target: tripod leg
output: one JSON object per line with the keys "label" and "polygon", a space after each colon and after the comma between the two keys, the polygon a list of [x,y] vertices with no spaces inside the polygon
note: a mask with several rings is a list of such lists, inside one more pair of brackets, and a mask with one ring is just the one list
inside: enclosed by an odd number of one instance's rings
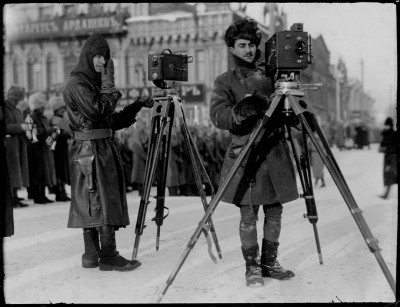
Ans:
{"label": "tripod leg", "polygon": [[269,119],[274,111],[282,95],[276,95],[270,107],[262,120],[260,120],[250,135],[248,141],[241,151],[232,167],[228,173],[227,176],[218,189],[215,195],[212,199],[208,208],[188,243],[186,248],[180,259],[171,273],[166,283],[157,297],[157,302],[161,301],[170,286],[176,277],[185,260],[196,243],[210,217],[213,213],[226,190],[233,177],[242,163],[245,157],[249,152],[254,142],[264,131]]}
{"label": "tripod leg", "polygon": [[286,129],[288,133],[289,139],[292,149],[298,171],[302,187],[303,193],[300,197],[304,198],[306,204],[307,214],[304,215],[304,217],[309,219],[309,221],[313,226],[314,235],[316,243],[319,260],[320,264],[323,264],[323,261],[320,243],[318,231],[316,223],[317,223],[318,219],[317,211],[312,186],[312,181],[310,167],[307,144],[307,140],[306,135],[303,127],[303,134],[304,152],[299,161],[297,152],[292,138],[290,126],[286,125]]}
{"label": "tripod leg", "polygon": [[158,168],[159,170],[157,184],[157,199],[155,211],[156,211],[156,215],[153,220],[154,220],[157,226],[156,246],[156,250],[160,249],[159,248],[160,236],[160,232],[163,221],[168,215],[164,216],[165,202],[165,198],[166,180],[168,168],[169,154],[172,129],[173,113],[171,119],[168,124],[167,134],[163,134],[162,139],[161,153],[160,153],[158,162],[159,164]]}
{"label": "tripod leg", "polygon": [[[206,197],[205,192],[203,188],[201,177],[197,164],[195,153],[199,154],[198,153],[195,146],[192,146],[190,139],[191,137],[184,120],[182,118],[180,119],[181,129],[183,134],[187,149],[188,149],[192,165],[194,172],[196,184],[203,204],[204,210],[207,211],[208,206]],[[216,234],[213,222],[210,215],[210,217],[208,221],[209,227],[220,259],[222,259],[222,255]],[[203,164],[199,155],[197,157],[199,165]],[[216,258],[210,253],[211,258],[214,259]]]}
{"label": "tripod leg", "polygon": [[[303,113],[299,113],[298,117],[304,126],[310,138],[317,150],[320,156],[331,175],[347,205],[356,223],[359,228],[370,251],[374,254],[384,274],[394,293],[395,293],[396,289],[395,281],[388,268],[380,252],[380,248],[377,243],[378,239],[374,238],[362,214],[362,210],[358,207],[350,190],[335,159],[314,115],[311,112],[311,117],[307,118]],[[317,134],[316,136],[310,126],[310,122]]]}
{"label": "tripod leg", "polygon": [[137,221],[135,231],[136,236],[135,239],[132,257],[132,260],[135,260],[137,255],[140,237],[143,233],[144,225],[148,203],[152,184],[154,180],[154,177],[157,164],[157,160],[162,139],[163,133],[162,133],[166,124],[167,118],[153,117],[152,123],[151,134],[151,140],[147,157],[145,169],[145,173],[143,193],[141,197],[139,208]]}
{"label": "tripod leg", "polygon": [[311,171],[310,166],[310,161],[308,148],[307,143],[307,135],[303,126],[303,129],[304,155],[300,157],[300,162],[302,171],[304,175],[305,183],[305,194],[302,196],[305,198],[307,213],[304,217],[308,218],[313,227],[314,235],[320,264],[322,265],[323,261],[320,243],[318,231],[317,226],[318,217],[315,199],[313,191]]}

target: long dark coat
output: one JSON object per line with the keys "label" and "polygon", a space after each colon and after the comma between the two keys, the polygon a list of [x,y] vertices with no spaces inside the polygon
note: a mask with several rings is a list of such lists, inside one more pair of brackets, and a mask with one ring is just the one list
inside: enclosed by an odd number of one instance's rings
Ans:
{"label": "long dark coat", "polygon": [[28,146],[29,170],[30,186],[51,186],[53,185],[50,160],[52,158],[50,155],[50,150],[46,142],[46,138],[51,134],[51,128],[50,123],[46,116],[43,115],[43,113],[37,110],[33,110],[31,113],[32,120],[37,127],[37,136],[38,142],[35,143],[31,142]]}
{"label": "long dark coat", "polygon": [[[254,143],[254,147],[231,180],[221,200],[236,205],[263,205],[277,202],[284,203],[297,199],[299,195],[297,189],[294,168],[290,158],[288,145],[285,140],[282,128],[275,128],[270,135],[265,134]],[[254,65],[248,65],[237,61],[234,68],[217,77],[213,88],[210,107],[210,117],[216,127],[231,131],[232,138],[226,154],[221,172],[220,184],[223,182],[249,137],[253,127],[257,121],[253,120],[239,126],[234,125],[232,110],[233,106],[245,98],[245,94],[256,94],[269,97],[272,93],[271,82],[260,68]],[[278,121],[273,127],[280,125]]]}
{"label": "long dark coat", "polygon": [[[71,203],[68,222],[68,228],[74,228],[94,227],[107,225],[123,227],[130,224],[126,196],[126,190],[121,159],[117,144],[113,137],[99,139],[85,140],[74,139],[72,144],[71,153],[72,164],[71,173]],[[105,50],[109,58],[109,46],[105,39],[99,34],[93,34],[85,43],[76,67],[71,73],[63,92],[64,101],[66,105],[72,131],[87,131],[95,129],[112,129],[113,131],[128,127],[135,122],[135,114],[128,114],[129,110],[125,108],[120,112],[115,112],[116,105],[121,95],[119,91],[109,94],[100,94],[101,76],[94,70],[93,59],[96,54],[92,50]],[[93,160],[91,165],[95,188],[94,192],[89,193],[86,178],[77,162],[83,153]]]}
{"label": "long dark coat", "polygon": [[29,170],[28,165],[27,142],[25,131],[21,128],[21,123],[24,123],[24,119],[21,111],[10,101],[6,100],[5,103],[5,112],[6,134],[6,153],[11,188],[25,187],[29,187]]}
{"label": "long dark coat", "polygon": [[14,233],[13,201],[12,203],[11,194],[10,179],[7,161],[6,160],[6,150],[4,141],[6,134],[5,103],[2,99],[0,102],[0,140],[2,140],[0,144],[0,211],[1,209],[0,218],[0,237],[11,237]]}
{"label": "long dark coat", "polygon": [[[69,149],[69,143],[68,143],[71,138],[71,134],[67,131],[63,129],[60,129],[60,133],[57,138],[54,150],[54,160],[57,182],[62,183],[70,185],[70,172]],[[53,116],[52,121],[53,126],[57,126],[57,122],[58,123],[64,119],[60,117],[55,115]]]}
{"label": "long dark coat", "polygon": [[380,144],[380,146],[385,148],[384,153],[383,173],[384,185],[389,186],[397,183],[397,144],[398,140],[397,138],[397,134],[392,128],[387,130],[383,130],[381,134],[382,138]]}
{"label": "long dark coat", "polygon": [[147,152],[149,144],[148,133],[145,128],[139,128],[136,132],[132,137],[131,147],[132,155],[132,164],[131,183],[142,184],[144,183],[144,179],[145,169],[147,157]]}
{"label": "long dark coat", "polygon": [[169,155],[169,160],[167,173],[166,182],[167,187],[171,187],[178,186],[185,184],[184,167],[184,162],[181,156],[180,144],[178,143],[179,137],[178,133],[173,129],[172,131],[170,148]]}

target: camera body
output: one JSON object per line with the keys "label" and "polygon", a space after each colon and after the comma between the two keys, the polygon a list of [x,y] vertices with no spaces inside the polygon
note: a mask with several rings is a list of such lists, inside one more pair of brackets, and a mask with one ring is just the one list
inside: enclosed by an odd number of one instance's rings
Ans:
{"label": "camera body", "polygon": [[[148,55],[148,81],[162,81],[166,80],[171,81],[188,81],[188,63],[192,63],[193,58],[190,56],[179,54],[174,54],[168,49],[164,49],[161,53],[151,54]],[[169,53],[165,52],[168,51]]]}
{"label": "camera body", "polygon": [[297,71],[306,69],[312,62],[311,47],[311,37],[308,33],[303,31],[303,23],[296,23],[291,26],[290,31],[279,31],[272,35],[270,39],[265,43],[266,75],[271,77],[275,75],[277,71]]}

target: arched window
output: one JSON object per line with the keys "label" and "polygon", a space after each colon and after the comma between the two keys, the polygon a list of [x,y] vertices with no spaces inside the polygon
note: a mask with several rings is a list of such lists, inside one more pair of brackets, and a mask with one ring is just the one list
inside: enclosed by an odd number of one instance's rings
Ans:
{"label": "arched window", "polygon": [[49,55],[47,59],[46,65],[47,85],[47,89],[49,89],[54,85],[57,83],[57,76],[56,63],[55,58],[51,55]]}
{"label": "arched window", "polygon": [[196,76],[195,81],[198,82],[202,81],[204,82],[206,78],[206,63],[205,54],[204,50],[196,50],[195,58],[196,68]]}
{"label": "arched window", "polygon": [[126,78],[127,82],[126,85],[129,86],[134,86],[135,84],[135,59],[134,52],[132,51],[128,51],[126,55]]}
{"label": "arched window", "polygon": [[146,72],[144,67],[141,61],[137,61],[139,62],[135,65],[134,72],[135,77],[134,81],[134,85],[138,87],[145,87],[146,85]]}
{"label": "arched window", "polygon": [[22,68],[22,64],[20,60],[19,59],[15,59],[13,62],[13,83],[16,84],[22,85],[23,84],[23,80],[22,75],[23,77]]}
{"label": "arched window", "polygon": [[36,58],[32,58],[28,60],[28,90],[31,91],[36,91],[40,90],[41,70],[41,66],[40,64]]}
{"label": "arched window", "polygon": [[64,58],[64,81],[68,80],[70,73],[75,67],[76,66],[78,61],[78,57],[73,54],[75,53],[71,52]]}
{"label": "arched window", "polygon": [[115,75],[114,73],[115,83],[115,85],[118,87],[122,86],[121,85],[121,81],[120,66],[120,59],[113,55],[111,55],[112,60],[113,58],[114,66]]}

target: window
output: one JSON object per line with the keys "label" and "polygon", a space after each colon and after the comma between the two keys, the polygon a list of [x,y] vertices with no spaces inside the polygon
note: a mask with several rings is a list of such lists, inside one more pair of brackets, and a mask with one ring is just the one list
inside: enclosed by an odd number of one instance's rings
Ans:
{"label": "window", "polygon": [[204,50],[197,50],[195,56],[194,60],[196,64],[196,74],[195,81],[205,81],[206,79],[206,71],[205,54]]}
{"label": "window", "polygon": [[118,87],[120,87],[121,83],[120,71],[120,62],[118,58],[114,57],[114,55],[111,55],[111,57],[113,60],[114,64],[114,68],[115,74],[114,73],[115,79],[115,85]]}
{"label": "window", "polygon": [[126,73],[127,86],[132,86],[134,85],[135,75],[135,63],[134,56],[133,52],[128,52],[126,56],[126,69],[127,67]]}
{"label": "window", "polygon": [[67,18],[72,18],[77,16],[78,12],[78,6],[74,4],[71,5],[67,4],[68,5],[64,5],[64,11]]}
{"label": "window", "polygon": [[142,63],[141,64],[140,62],[135,65],[135,77],[134,82],[135,86],[141,87],[145,87],[146,85],[146,72],[144,67]]}
{"label": "window", "polygon": [[16,59],[13,63],[13,83],[16,84],[21,85],[23,84],[22,75],[23,77],[22,70],[22,65],[21,61],[17,60]]}
{"label": "window", "polygon": [[64,80],[68,80],[70,73],[75,67],[77,64],[78,58],[71,52],[65,57],[64,62]]}
{"label": "window", "polygon": [[96,16],[101,15],[104,11],[104,4],[102,3],[91,3],[90,5],[89,12],[92,16]]}
{"label": "window", "polygon": [[44,5],[39,7],[39,16],[40,20],[47,20],[51,18],[52,14],[52,7],[48,5]]}
{"label": "window", "polygon": [[38,59],[30,59],[28,63],[28,90],[31,91],[36,91],[40,90],[41,67],[37,60]]}
{"label": "window", "polygon": [[47,60],[46,66],[47,70],[46,72],[47,78],[47,87],[49,90],[52,86],[52,85],[56,84],[57,77],[56,72],[56,63],[54,58],[53,57],[49,57]]}

